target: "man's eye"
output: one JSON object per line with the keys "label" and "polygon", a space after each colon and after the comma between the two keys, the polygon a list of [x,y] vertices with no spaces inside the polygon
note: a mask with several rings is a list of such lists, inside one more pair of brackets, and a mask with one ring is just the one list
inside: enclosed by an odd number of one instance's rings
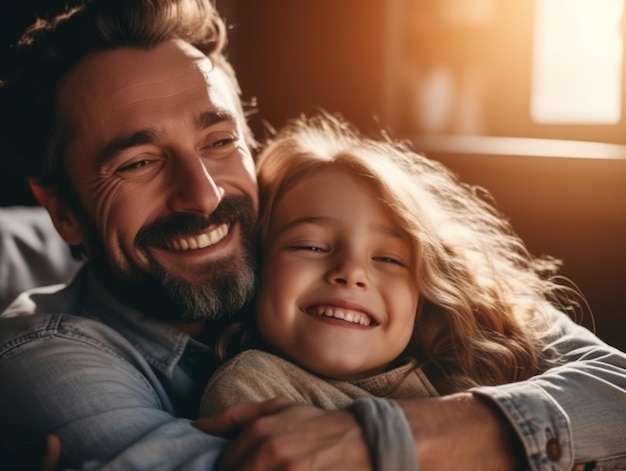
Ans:
{"label": "man's eye", "polygon": [[227,138],[222,138],[212,142],[211,147],[217,148],[221,147],[225,147],[234,143],[237,139],[233,137],[225,137]]}
{"label": "man's eye", "polygon": [[212,133],[206,137],[207,149],[217,149],[227,147],[232,145],[238,142],[238,136],[236,132],[217,131]]}
{"label": "man's eye", "polygon": [[142,160],[135,161],[129,164],[124,165],[118,168],[118,171],[123,172],[135,170],[142,168],[150,164],[152,162],[149,160],[144,160],[146,159]]}

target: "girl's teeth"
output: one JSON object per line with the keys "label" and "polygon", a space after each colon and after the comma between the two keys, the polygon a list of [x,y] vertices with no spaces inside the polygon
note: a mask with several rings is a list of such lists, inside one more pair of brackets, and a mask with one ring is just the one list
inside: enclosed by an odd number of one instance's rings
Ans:
{"label": "girl's teeth", "polygon": [[361,313],[354,311],[346,310],[339,308],[335,308],[327,306],[317,306],[309,311],[320,316],[330,317],[344,320],[347,322],[368,326],[371,324],[371,319],[367,316]]}

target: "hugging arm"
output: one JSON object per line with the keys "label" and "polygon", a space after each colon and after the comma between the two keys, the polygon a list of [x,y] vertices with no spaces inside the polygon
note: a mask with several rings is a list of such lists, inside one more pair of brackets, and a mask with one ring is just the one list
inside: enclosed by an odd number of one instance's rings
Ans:
{"label": "hugging arm", "polygon": [[[536,377],[514,384],[477,388],[471,391],[442,397],[398,401],[404,412],[412,432],[419,469],[425,471],[502,469],[507,470],[529,468],[533,471],[557,471],[584,468],[587,463],[595,463],[597,470],[623,469],[626,465],[626,450],[622,441],[626,433],[626,354],[605,344],[587,330],[577,325],[564,315],[559,314],[554,324],[558,334],[549,346],[557,366]],[[348,460],[359,470],[373,469],[373,447],[364,448],[365,438],[354,415],[345,410],[322,411],[311,406],[289,403],[276,406],[271,402],[235,406],[216,417],[200,420],[199,427],[212,433],[241,432],[224,454],[225,460],[237,470],[238,457],[247,456],[246,469],[263,469],[267,463],[279,461],[306,464],[302,469],[317,469],[315,457],[322,456],[338,470]],[[281,446],[291,441],[298,442],[298,447]],[[390,457],[398,451],[389,446],[387,453]]]}
{"label": "hugging arm", "polygon": [[[439,398],[416,399],[399,401],[412,431],[419,469],[423,471],[438,470],[516,469],[529,466],[533,471],[583,469],[585,463],[595,462],[598,470],[623,469],[626,461],[622,438],[626,433],[626,355],[602,342],[590,332],[561,315],[557,323],[561,333],[549,347],[560,365],[530,380],[508,385],[477,388],[473,391]],[[233,444],[226,449],[221,461],[222,469],[270,469],[273,465],[289,463],[301,465],[303,469],[346,469],[346,462],[355,470],[374,470],[372,452],[365,445],[365,437],[355,415],[346,410],[324,411],[309,405],[298,404],[285,400],[272,400],[235,406],[214,417],[197,421],[195,427],[212,434],[238,434]],[[155,409],[135,444],[122,447],[114,462],[150,466],[173,446],[188,447],[188,461],[215,460],[223,445],[210,435],[198,434],[152,404],[129,416],[130,421],[140,418],[146,410]],[[84,440],[60,426],[59,433],[63,440]],[[391,456],[397,451],[390,446],[386,452]],[[385,462],[384,455],[377,461]]]}
{"label": "hugging arm", "polygon": [[526,456],[532,470],[569,470],[575,465],[593,462],[597,469],[623,469],[626,465],[626,447],[623,440],[626,435],[626,354],[607,345],[586,329],[577,325],[563,314],[558,313],[554,325],[555,333],[553,341],[546,347],[557,366],[540,375],[523,382],[500,386],[476,388],[473,392],[494,403],[507,419],[524,445]]}
{"label": "hugging arm", "polygon": [[[3,456],[16,456],[14,449],[25,451],[28,443],[44,440],[47,433],[56,433],[63,444],[59,469],[99,469],[108,465],[107,469],[181,469],[211,469],[225,445],[225,440],[202,433],[192,425],[190,420],[176,417],[172,405],[164,401],[158,383],[152,380],[150,369],[137,358],[124,357],[111,348],[68,328],[50,333],[50,324],[58,321],[58,315],[45,318],[47,328],[5,344],[0,353],[0,441]],[[3,322],[1,329],[7,329],[8,323]]]}

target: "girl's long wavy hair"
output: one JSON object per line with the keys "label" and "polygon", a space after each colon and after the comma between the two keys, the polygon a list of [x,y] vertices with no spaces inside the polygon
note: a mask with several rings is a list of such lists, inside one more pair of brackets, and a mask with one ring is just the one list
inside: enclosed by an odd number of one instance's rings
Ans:
{"label": "girl's long wavy hair", "polygon": [[259,155],[257,169],[260,197],[259,240],[262,247],[276,205],[289,189],[316,172],[329,167],[342,167],[372,183],[383,203],[410,239],[415,257],[411,266],[421,299],[412,339],[402,357],[425,367],[438,390],[443,393],[463,390],[478,385],[495,385],[526,379],[546,369],[547,361],[542,354],[545,336],[550,326],[550,303],[565,310],[576,309],[582,297],[575,290],[557,283],[555,279],[560,263],[549,257],[536,258],[530,255],[522,240],[515,234],[509,222],[496,209],[485,191],[461,183],[454,174],[440,163],[410,150],[408,145],[392,141],[384,136],[380,139],[366,138],[339,118],[323,115],[293,121],[273,138]]}

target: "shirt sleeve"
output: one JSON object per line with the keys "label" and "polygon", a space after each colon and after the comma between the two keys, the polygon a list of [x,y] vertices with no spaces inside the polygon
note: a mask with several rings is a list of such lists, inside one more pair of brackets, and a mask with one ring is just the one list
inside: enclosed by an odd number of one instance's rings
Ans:
{"label": "shirt sleeve", "polygon": [[[4,341],[0,350],[0,457],[16,457],[12,450],[25,450],[24,445],[36,441],[52,431],[60,436],[63,450],[59,469],[86,469],[129,470],[212,469],[227,442],[220,438],[206,434],[193,427],[190,419],[176,417],[165,391],[159,390],[159,381],[149,376],[154,374],[139,353],[135,357],[125,355],[78,329],[74,332],[70,326],[61,331],[51,326],[59,316],[42,316],[39,325],[30,320],[30,329],[25,331],[21,325],[11,329],[13,323],[24,323],[24,319],[9,319],[2,322]],[[6,331],[25,332],[7,342]],[[3,467],[8,461],[2,460]]]}
{"label": "shirt sleeve", "polygon": [[418,471],[416,456],[411,428],[402,409],[395,401],[383,398],[371,397],[355,399],[349,408],[355,416],[363,432],[372,457],[374,471]]}
{"label": "shirt sleeve", "polygon": [[552,471],[571,470],[575,464],[591,466],[583,469],[600,469],[605,470],[626,468],[626,450],[624,439],[626,435],[626,354],[604,343],[588,330],[576,324],[564,314],[558,312],[554,328],[557,334],[547,347],[555,366],[544,373],[526,381],[499,386],[474,388],[473,393],[493,401],[510,421],[525,448],[530,468],[534,471]]}

